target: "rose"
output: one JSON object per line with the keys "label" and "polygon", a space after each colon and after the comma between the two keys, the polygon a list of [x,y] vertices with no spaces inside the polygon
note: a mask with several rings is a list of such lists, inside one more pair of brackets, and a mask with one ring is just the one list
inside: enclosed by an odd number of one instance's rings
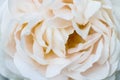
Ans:
{"label": "rose", "polygon": [[[113,75],[117,70],[119,62],[119,52],[120,52],[119,48],[120,44],[119,40],[115,21],[114,17],[112,13],[112,9],[111,5],[109,1],[102,0],[102,1],[98,0],[94,1],[95,0],[54,0],[54,2],[51,0],[23,0],[15,1],[17,0],[6,1],[4,6],[4,10],[1,21],[1,44],[2,50],[1,55],[3,59],[0,59],[5,62],[0,65],[5,70],[1,70],[1,74],[9,77],[13,79],[18,78],[27,78],[33,80],[67,80],[71,79],[76,80],[100,80],[108,78],[112,76],[112,79],[114,80],[115,77],[111,75]],[[6,71],[12,75],[5,74]]]}

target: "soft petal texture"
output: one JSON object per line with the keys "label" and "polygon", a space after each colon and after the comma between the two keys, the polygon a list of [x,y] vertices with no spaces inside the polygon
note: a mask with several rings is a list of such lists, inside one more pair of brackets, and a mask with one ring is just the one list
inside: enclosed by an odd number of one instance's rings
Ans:
{"label": "soft petal texture", "polygon": [[[19,0],[21,1],[13,0],[6,0],[0,8],[0,74],[12,80],[17,79],[17,80],[21,79],[22,80],[26,79],[31,80],[94,80],[112,80],[119,79],[114,75],[118,74],[116,72],[120,70],[120,58],[119,60],[120,53],[119,46],[120,48],[119,13],[118,8],[118,4],[115,6],[111,4],[110,0],[53,0]],[[118,15],[116,15],[117,13],[118,11]],[[112,3],[115,4],[115,2]]]}
{"label": "soft petal texture", "polygon": [[47,68],[46,76],[48,77],[52,77],[57,75],[60,74],[61,70],[65,68],[70,62],[70,61],[66,59],[58,58],[59,59],[55,59],[51,61],[51,63]]}
{"label": "soft petal texture", "polygon": [[85,18],[89,19],[91,16],[95,14],[95,12],[96,12],[100,9],[101,5],[101,3],[96,1],[90,1],[87,5],[84,15],[85,15]]}
{"label": "soft petal texture", "polygon": [[31,64],[26,62],[19,56],[21,55],[15,55],[14,61],[16,65],[17,69],[18,67],[21,73],[24,77],[28,77],[33,80],[35,79],[36,80],[48,80],[43,77],[42,76],[40,72],[38,71],[36,71],[38,70],[33,67],[28,65],[30,65]]}

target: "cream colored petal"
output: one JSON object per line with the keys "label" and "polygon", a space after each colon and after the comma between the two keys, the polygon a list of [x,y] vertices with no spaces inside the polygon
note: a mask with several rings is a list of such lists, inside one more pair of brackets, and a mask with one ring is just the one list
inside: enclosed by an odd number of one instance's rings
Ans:
{"label": "cream colored petal", "polygon": [[49,53],[53,46],[53,33],[52,29],[48,27],[46,30],[46,35],[47,39],[46,39],[48,43],[48,47],[47,48],[46,53]]}
{"label": "cream colored petal", "polygon": [[68,80],[68,77],[65,75],[63,74],[61,74],[54,77],[48,79],[50,80]]}
{"label": "cream colored petal", "polygon": [[109,69],[110,67],[108,62],[102,65],[94,64],[94,66],[84,73],[83,74],[84,77],[86,77],[86,79],[93,80],[93,79],[97,80],[101,80],[107,77],[109,73]]}
{"label": "cream colored petal", "polygon": [[43,5],[46,6],[46,5],[49,6],[54,2],[51,0],[43,0]]}
{"label": "cream colored petal", "polygon": [[94,17],[97,19],[104,21],[106,24],[107,22],[104,17],[103,14],[102,10],[100,10],[95,13],[97,14],[94,14]]}
{"label": "cream colored petal", "polygon": [[34,40],[33,47],[33,51],[34,55],[40,57],[38,58],[43,58],[44,56],[44,52],[43,47],[42,47],[35,41]]}
{"label": "cream colored petal", "polygon": [[83,15],[83,14],[82,10],[81,12],[76,11],[74,7],[72,10],[72,15],[73,13],[74,19],[73,20],[78,23],[80,24],[84,24],[83,25],[87,23],[89,21],[85,19]]}
{"label": "cream colored petal", "polygon": [[0,50],[0,74],[7,78],[18,79],[23,79],[23,78],[19,72],[17,68],[16,70],[16,67],[12,58],[4,52],[5,51]]}
{"label": "cream colored petal", "polygon": [[44,60],[44,59],[39,57],[35,55],[31,56],[31,58],[35,60],[38,64],[43,65],[47,65],[48,63],[48,61]]}
{"label": "cream colored petal", "polygon": [[110,74],[111,75],[117,70],[119,70],[119,59],[120,53],[119,55],[120,51],[119,49],[120,45],[120,41],[117,41],[119,40],[115,38],[115,34],[114,31],[111,38],[110,47],[110,63],[111,67]]}
{"label": "cream colored petal", "polygon": [[72,25],[71,21],[60,18],[59,18],[53,17],[55,18],[49,19],[48,22],[47,20],[45,24],[48,28],[49,25],[49,27],[60,28],[65,28]]}
{"label": "cream colored petal", "polygon": [[[108,35],[110,34],[110,31],[109,28],[107,28],[107,26],[100,21],[96,19],[93,20],[92,24],[94,25],[93,27],[97,27],[93,29],[99,28],[97,29],[98,30],[98,32],[107,33]],[[98,30],[99,29],[99,30]]]}
{"label": "cream colored petal", "polygon": [[104,3],[102,7],[106,9],[112,9],[112,4],[110,0],[104,0],[103,3]]}
{"label": "cream colored petal", "polygon": [[[62,8],[65,4],[60,0],[54,0],[54,3],[53,1],[50,7],[51,9],[56,10]],[[46,0],[46,1],[47,1],[48,0]]]}
{"label": "cream colored petal", "polygon": [[101,3],[98,1],[92,1],[88,2],[88,3],[84,13],[85,18],[88,19],[94,15],[100,8],[101,7]]}
{"label": "cream colored petal", "polygon": [[104,9],[102,12],[102,13],[107,23],[108,25],[109,23],[109,27],[113,28],[114,26],[114,19],[113,21],[111,17],[113,16],[111,15],[109,15],[108,12],[107,13]]}
{"label": "cream colored petal", "polygon": [[[27,26],[22,30],[21,35],[21,36],[28,35],[32,32],[31,31],[34,27],[40,27],[42,23],[42,19],[43,21],[42,17],[37,17],[39,16],[35,17],[33,17],[35,18],[29,21]],[[36,25],[37,25],[38,26],[36,26]]]}
{"label": "cream colored petal", "polygon": [[37,67],[36,69],[35,64],[34,67],[31,63],[31,61],[27,56],[25,57],[24,55],[24,57],[19,54],[22,52],[18,53],[17,53],[14,58],[14,62],[17,68],[23,76],[29,79],[34,80],[47,80],[41,73],[38,69],[37,71]]}
{"label": "cream colored petal", "polygon": [[42,26],[35,29],[35,35],[36,39],[40,46],[46,47],[47,46],[43,38],[44,34],[46,30],[46,26],[43,24]]}
{"label": "cream colored petal", "polygon": [[92,24],[92,28],[98,33],[103,34],[103,33],[100,29],[93,25]]}
{"label": "cream colored petal", "polygon": [[46,60],[44,60],[44,55],[45,53],[42,47],[39,45],[38,44],[35,40],[33,46],[33,55],[30,56],[39,63],[39,64],[44,65],[48,64]]}
{"label": "cream colored petal", "polygon": [[92,67],[94,63],[98,61],[101,55],[103,48],[103,43],[101,39],[100,42],[98,44],[96,52],[91,54],[91,55],[83,64],[79,64],[78,70],[77,68],[76,71],[83,72]]}
{"label": "cream colored petal", "polygon": [[41,7],[42,7],[42,0],[33,0],[33,2],[38,9]]}
{"label": "cream colored petal", "polygon": [[65,57],[65,52],[66,54],[65,47],[65,42],[63,37],[61,33],[58,29],[54,29],[54,34],[53,32],[54,36],[53,34],[53,40],[54,44],[53,45],[53,49],[52,49],[57,56],[61,57]]}
{"label": "cream colored petal", "polygon": [[119,56],[117,55],[120,55],[119,52],[120,54],[119,46],[120,48],[120,42],[116,37],[116,35],[114,31],[111,37],[110,48],[110,55],[111,59],[110,62],[113,63],[117,60]]}
{"label": "cream colored petal", "polygon": [[51,60],[50,63],[47,68],[46,77],[50,77],[48,78],[53,77],[60,74],[61,72],[70,62],[69,60],[62,58],[58,58]]}
{"label": "cream colored petal", "polygon": [[100,64],[104,64],[107,60],[108,62],[108,59],[110,56],[109,52],[110,54],[110,48],[109,50],[110,44],[109,46],[110,40],[111,39],[107,36],[103,35],[104,39],[104,45],[103,43],[104,47],[101,55],[101,57],[98,62]]}
{"label": "cream colored petal", "polygon": [[88,19],[85,19],[84,14],[85,9],[88,2],[88,0],[83,0],[85,1],[81,0],[73,0],[73,6],[71,6],[72,10],[72,14],[73,14],[75,18],[74,17],[74,21],[80,24],[81,24],[85,25],[88,21]]}
{"label": "cream colored petal", "polygon": [[[11,31],[12,32],[13,31],[15,27],[12,26],[15,25],[16,25],[16,21],[11,21],[11,24],[10,21],[12,18],[9,11],[8,6],[7,2],[8,4],[8,0],[5,0],[4,3],[3,2],[1,6],[0,4],[0,38],[3,39],[5,40],[3,41],[8,40],[3,38],[7,38]],[[7,34],[4,33],[5,31],[6,33]],[[9,30],[8,28],[9,26]]]}
{"label": "cream colored petal", "polygon": [[33,4],[32,0],[19,0],[21,1],[14,0],[10,0],[12,1],[8,1],[9,8],[13,16],[18,17],[22,16],[27,13],[36,12],[37,12],[37,7],[36,9],[34,2]]}
{"label": "cream colored petal", "polygon": [[78,12],[82,12],[85,8],[88,2],[88,0],[83,0],[85,1],[79,0],[73,0],[73,5],[77,8]]}
{"label": "cream colored petal", "polygon": [[84,61],[88,59],[91,54],[91,53],[93,49],[93,47],[92,47],[88,50],[83,52],[79,52],[78,55],[72,56],[72,60],[71,58],[72,61],[68,69],[68,70],[73,71],[81,66],[79,64],[83,63]]}
{"label": "cream colored petal", "polygon": [[73,22],[73,26],[76,32],[84,39],[86,39],[87,35],[88,37],[89,30],[91,25],[89,23],[84,29],[80,29],[78,25],[76,25],[78,24],[73,21],[72,24]]}
{"label": "cream colored petal", "polygon": [[55,16],[58,17],[62,18],[66,20],[71,20],[73,17],[71,10],[69,6],[63,6],[62,8],[54,11]]}
{"label": "cream colored petal", "polygon": [[78,51],[86,49],[91,46],[97,41],[98,41],[101,36],[102,35],[97,33],[92,35],[91,35],[87,37],[86,42],[83,44],[79,43],[81,44],[79,44],[74,48],[70,48],[68,51],[68,53],[71,53],[78,52]]}
{"label": "cream colored petal", "polygon": [[64,42],[67,42],[69,35],[73,33],[74,31],[73,27],[71,26],[68,27],[64,29],[61,29],[60,32],[61,32],[64,39]]}
{"label": "cream colored petal", "polygon": [[[19,45],[24,51],[26,53],[29,55],[33,54],[33,41],[34,43],[33,38],[31,35],[27,35],[27,36],[22,37],[20,43],[22,45]],[[16,44],[17,44],[17,43],[16,42]]]}

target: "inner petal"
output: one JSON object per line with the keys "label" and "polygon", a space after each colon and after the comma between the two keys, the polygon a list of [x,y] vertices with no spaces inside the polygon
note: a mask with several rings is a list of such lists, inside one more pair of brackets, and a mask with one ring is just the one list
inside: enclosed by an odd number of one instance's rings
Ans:
{"label": "inner petal", "polygon": [[90,28],[88,35],[90,35],[96,33],[96,31],[92,28]]}
{"label": "inner petal", "polygon": [[24,43],[27,49],[27,51],[30,51],[28,52],[33,53],[33,41],[34,43],[33,36],[32,35],[28,35],[26,36],[25,37],[25,43]]}
{"label": "inner petal", "polygon": [[73,0],[62,0],[62,2],[67,3],[73,3]]}
{"label": "inner petal", "polygon": [[48,60],[50,60],[58,57],[58,56],[54,54],[55,53],[51,50],[48,54],[44,54],[44,58]]}
{"label": "inner petal", "polygon": [[66,47],[67,49],[72,48],[79,44],[80,43],[85,43],[85,40],[79,35],[74,31],[74,33],[70,35],[66,44]]}

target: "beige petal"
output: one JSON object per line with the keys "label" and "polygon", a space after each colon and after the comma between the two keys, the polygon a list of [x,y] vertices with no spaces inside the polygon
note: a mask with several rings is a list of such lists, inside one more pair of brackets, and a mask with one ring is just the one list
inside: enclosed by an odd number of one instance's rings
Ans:
{"label": "beige petal", "polygon": [[13,16],[19,17],[24,15],[24,14],[33,12],[37,12],[37,7],[36,9],[34,2],[33,4],[32,0],[19,0],[21,1],[14,0],[10,0],[12,1],[8,1],[8,5],[10,10],[11,11]]}
{"label": "beige petal", "polygon": [[52,29],[48,27],[46,31],[46,35],[47,39],[46,39],[48,43],[48,47],[47,48],[46,53],[49,53],[53,46],[53,33]]}
{"label": "beige petal", "polygon": [[65,44],[64,39],[62,35],[58,29],[54,29],[54,33],[53,37],[54,35],[53,40],[54,40],[53,49],[52,49],[55,53],[57,56],[61,57],[65,57],[65,52],[66,54],[65,49]]}
{"label": "beige petal", "polygon": [[66,74],[66,75],[71,78],[75,80],[85,80],[85,79],[80,73],[76,71],[77,72],[73,71],[68,71],[64,73]]}
{"label": "beige petal", "polygon": [[88,21],[88,19],[85,19],[84,14],[85,9],[88,2],[88,0],[73,0],[73,6],[71,6],[72,10],[72,14],[73,14],[75,18],[74,17],[74,21],[80,24],[81,24],[85,25]]}
{"label": "beige petal", "polygon": [[[56,10],[62,8],[65,4],[60,0],[54,0],[54,3],[53,0],[51,6],[49,6],[51,9]],[[46,0],[46,1],[47,1],[48,0]]]}
{"label": "beige petal", "polygon": [[62,18],[66,20],[71,20],[73,17],[71,10],[69,6],[63,6],[62,8],[54,11],[55,16],[58,17]]}
{"label": "beige petal", "polygon": [[83,64],[79,64],[79,68],[77,69],[76,70],[76,71],[83,72],[92,67],[94,63],[98,61],[101,55],[103,48],[103,43],[101,39],[98,44],[96,52],[91,54],[91,55]]}
{"label": "beige petal", "polygon": [[54,17],[54,18],[47,20],[45,24],[48,28],[49,25],[49,27],[58,28],[65,28],[72,25],[71,21],[60,18],[58,18]]}
{"label": "beige petal", "polygon": [[[83,63],[84,61],[88,59],[92,52],[93,48],[92,46],[89,50],[82,52],[78,52],[78,54],[74,56],[73,55],[71,61],[72,59],[72,61],[70,65],[68,70],[73,71],[81,66],[79,64]],[[75,54],[76,54],[76,53],[75,52]]]}
{"label": "beige petal", "polygon": [[107,13],[104,9],[102,12],[102,13],[106,21],[109,25],[109,27],[112,27],[110,28],[114,27],[114,19],[113,21],[111,17],[113,16],[111,15],[109,15],[108,12]]}
{"label": "beige petal", "polygon": [[[109,35],[110,34],[110,31],[108,27],[100,21],[99,20],[95,19],[93,21],[92,23],[94,26],[92,26],[97,28],[94,28],[95,30],[98,30],[98,32],[107,33]],[[98,28],[98,29],[95,29]],[[99,30],[98,30],[99,29]]]}
{"label": "beige petal", "polygon": [[36,16],[38,17],[34,17],[33,19],[29,21],[27,26],[22,30],[21,35],[22,36],[30,34],[32,29],[37,27],[41,26],[43,18],[40,16]]}
{"label": "beige petal", "polygon": [[91,25],[89,23],[87,26],[86,25],[84,29],[80,29],[78,25],[76,24],[78,23],[73,22],[73,26],[76,32],[84,39],[86,39],[86,38],[88,35],[90,28]]}
{"label": "beige petal", "polygon": [[120,48],[120,42],[116,37],[115,33],[114,31],[111,37],[110,48],[110,55],[111,59],[110,62],[113,63],[117,61],[115,60],[117,60],[119,56],[117,55],[120,55],[119,52],[120,54],[119,46]]}
{"label": "beige petal", "polygon": [[48,79],[50,80],[68,80],[68,77],[65,75],[63,74],[61,74],[54,77]]}
{"label": "beige petal", "polygon": [[64,69],[70,62],[70,61],[66,59],[62,58],[58,58],[51,60],[51,62],[49,66],[48,64],[46,75],[46,77],[50,77],[48,78],[53,77],[60,74],[63,68]]}
{"label": "beige petal", "polygon": [[84,15],[86,19],[88,19],[92,16],[100,9],[101,5],[101,3],[97,1],[90,1],[89,3],[88,1],[87,7],[86,7]]}
{"label": "beige petal", "polygon": [[79,44],[74,48],[70,48],[68,51],[68,53],[71,53],[78,52],[78,51],[86,49],[91,46],[97,41],[98,41],[101,36],[102,35],[97,33],[95,34],[94,34],[90,36],[88,36],[85,43],[83,44],[79,43],[81,44]]}
{"label": "beige petal", "polygon": [[102,7],[106,9],[112,9],[112,4],[110,0],[104,0],[103,3],[104,3]]}
{"label": "beige petal", "polygon": [[14,57],[14,63],[19,71],[22,75],[23,76],[32,80],[35,80],[33,79],[38,80],[48,80],[43,76],[42,72],[44,72],[44,70],[45,66],[44,68],[41,66],[38,67],[38,64],[35,64],[32,60],[31,58],[24,54],[24,53],[20,47],[16,47],[18,48],[18,53],[16,53],[16,55]]}
{"label": "beige petal", "polygon": [[70,34],[72,34],[74,31],[73,27],[71,26],[68,27],[60,30],[60,31],[64,39],[65,44],[66,43]]}
{"label": "beige petal", "polygon": [[46,26],[43,24],[42,26],[35,29],[35,35],[36,39],[40,46],[46,47],[47,46],[43,38],[44,34],[46,30]]}
{"label": "beige petal", "polygon": [[118,67],[119,63],[119,57],[120,53],[119,55],[120,51],[119,49],[120,45],[120,41],[119,40],[115,38],[115,34],[114,31],[111,38],[110,47],[110,67],[111,65],[110,75],[112,75],[118,68],[119,70],[119,65]]}
{"label": "beige petal", "polygon": [[104,44],[103,42],[104,47],[102,52],[101,57],[98,62],[99,64],[103,64],[107,61],[110,56],[109,52],[110,53],[109,45],[110,47],[109,42],[110,44],[110,38],[107,36],[103,35],[104,37]]}
{"label": "beige petal", "polygon": [[102,65],[94,64],[92,68],[91,68],[87,71],[83,73],[83,76],[87,78],[85,79],[93,80],[93,79],[97,80],[101,80],[107,77],[108,76],[110,67],[108,62]]}
{"label": "beige petal", "polygon": [[39,64],[44,65],[48,64],[46,60],[44,60],[44,55],[45,53],[42,47],[39,45],[38,44],[35,40],[33,46],[33,55],[30,56],[39,63]]}

